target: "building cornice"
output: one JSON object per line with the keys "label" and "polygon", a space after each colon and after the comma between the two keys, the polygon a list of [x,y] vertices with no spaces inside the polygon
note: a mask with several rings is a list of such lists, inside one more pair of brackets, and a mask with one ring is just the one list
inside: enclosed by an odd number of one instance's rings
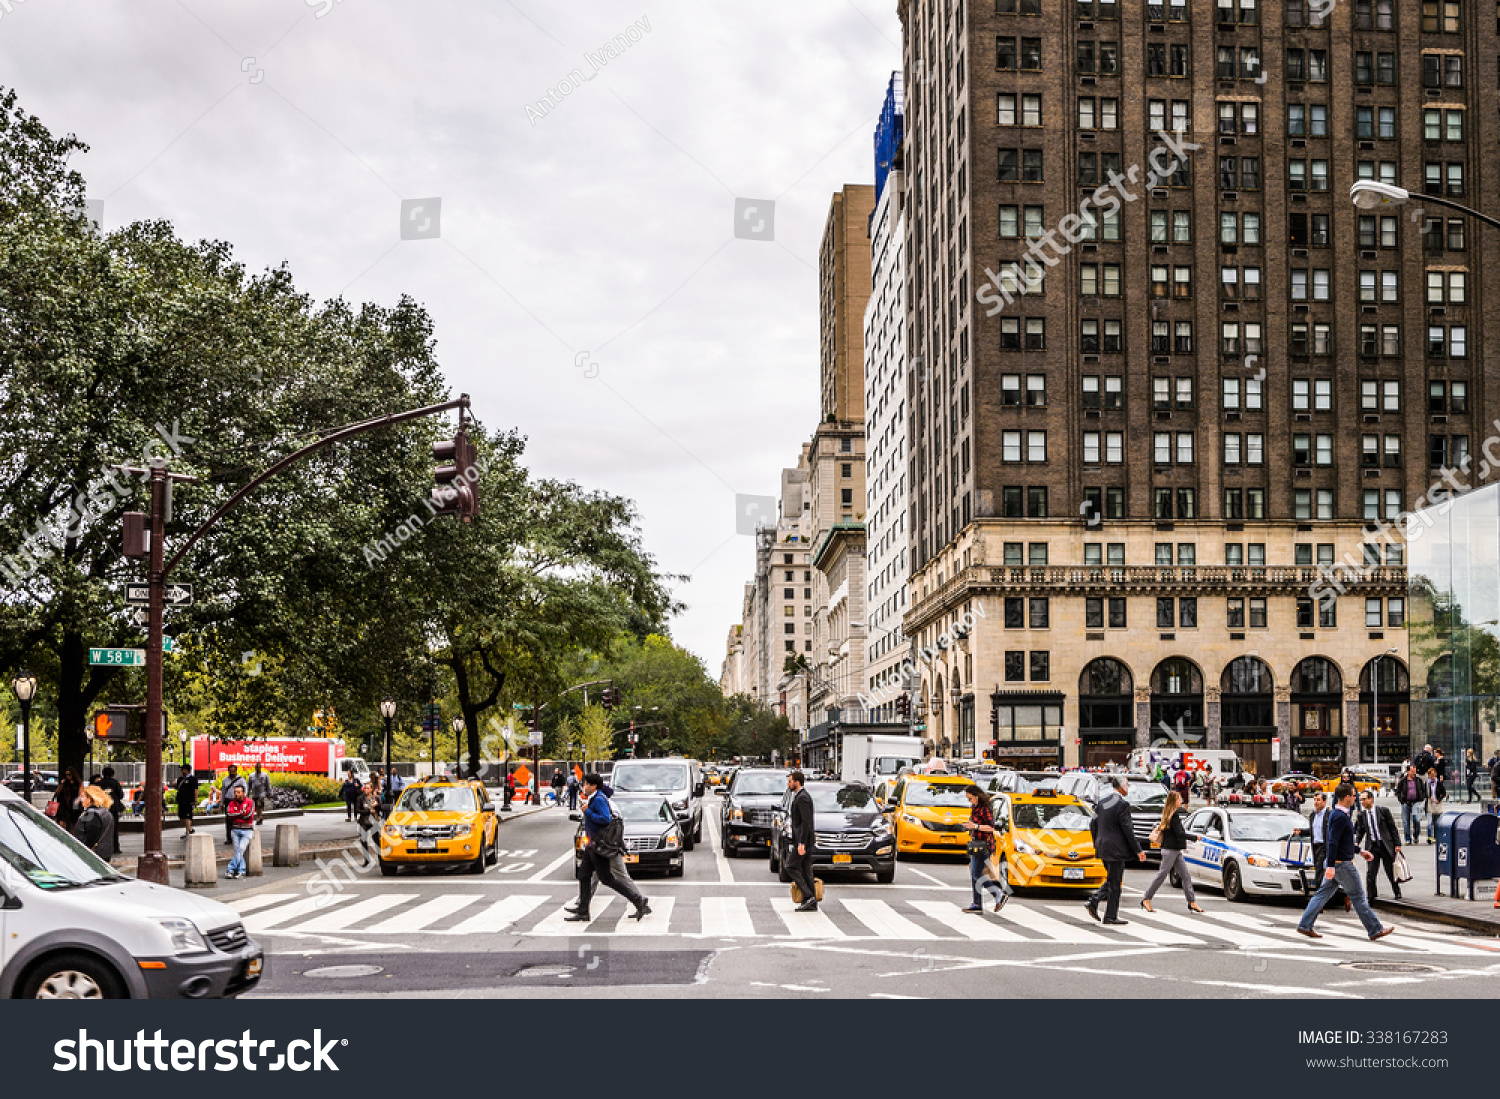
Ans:
{"label": "building cornice", "polygon": [[824,556],[831,548],[836,538],[846,535],[865,534],[865,527],[864,523],[846,522],[840,522],[832,525],[828,530],[812,555],[812,563],[815,568],[821,569]]}

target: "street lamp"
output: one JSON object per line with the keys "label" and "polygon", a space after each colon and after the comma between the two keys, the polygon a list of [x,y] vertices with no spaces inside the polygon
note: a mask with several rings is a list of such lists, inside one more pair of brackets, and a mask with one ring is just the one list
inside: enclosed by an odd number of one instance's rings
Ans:
{"label": "street lamp", "polygon": [[182,746],[182,767],[185,772],[188,765],[187,745],[189,738],[189,732],[185,729],[180,729],[177,734],[179,741]]}
{"label": "street lamp", "polygon": [[37,680],[29,671],[23,668],[16,675],[12,683],[13,690],[20,704],[22,712],[22,754],[23,794],[29,805],[32,786],[31,777],[29,733],[30,735],[30,709],[37,687]]}
{"label": "street lamp", "polygon": [[462,755],[462,738],[465,728],[464,717],[455,715],[451,723],[455,738],[455,777],[461,777],[463,772]]}
{"label": "street lamp", "polygon": [[[1351,186],[1349,194],[1352,203],[1360,210],[1375,210],[1384,206],[1405,204],[1414,197],[1410,191],[1397,185],[1370,180],[1361,180]],[[1431,204],[1453,209],[1480,220],[1500,229],[1500,221],[1471,208],[1455,202],[1439,195],[1423,194],[1415,197],[1423,205]]]}
{"label": "street lamp", "polygon": [[396,711],[396,702],[387,696],[380,704],[379,708],[385,724],[384,757],[384,788],[382,800],[383,804],[389,805],[391,797],[391,750],[392,724]]}

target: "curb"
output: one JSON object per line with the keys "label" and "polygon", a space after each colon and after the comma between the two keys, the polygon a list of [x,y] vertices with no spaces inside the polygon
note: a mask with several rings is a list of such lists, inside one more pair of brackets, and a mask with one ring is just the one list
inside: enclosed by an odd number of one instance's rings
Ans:
{"label": "curb", "polygon": [[1425,920],[1494,936],[1500,936],[1500,920],[1458,913],[1405,900],[1378,898],[1373,903],[1374,908],[1404,914]]}

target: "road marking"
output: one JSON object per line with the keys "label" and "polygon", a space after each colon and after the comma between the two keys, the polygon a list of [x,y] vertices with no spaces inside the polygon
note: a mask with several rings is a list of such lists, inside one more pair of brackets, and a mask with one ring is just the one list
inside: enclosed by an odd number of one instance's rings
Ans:
{"label": "road marking", "polygon": [[335,932],[348,930],[352,925],[362,920],[374,917],[391,908],[404,903],[410,897],[402,894],[380,894],[360,901],[356,904],[329,912],[297,925],[296,932]]}
{"label": "road marking", "polygon": [[652,899],[652,912],[639,920],[634,919],[633,913],[621,915],[613,934],[622,937],[663,936],[669,934],[669,925],[675,902],[673,897],[660,897]]}
{"label": "road marking", "polygon": [[856,919],[878,937],[901,940],[933,940],[937,936],[896,912],[885,901],[862,899],[844,899],[840,902]]}
{"label": "road marking", "polygon": [[573,859],[574,855],[573,851],[569,850],[547,865],[527,879],[527,883],[535,883],[544,881],[552,872]]}
{"label": "road marking", "polygon": [[479,898],[472,895],[444,895],[436,897],[365,930],[372,933],[396,933],[421,931],[429,925],[475,902]]}
{"label": "road marking", "polygon": [[1057,942],[1094,945],[1118,944],[1118,940],[1055,919],[1037,911],[1008,903],[998,918],[1013,923]]}
{"label": "road marking", "polygon": [[965,938],[980,941],[1005,942],[1024,942],[1031,941],[988,919],[982,914],[965,913],[950,902],[915,900],[907,902],[928,917],[957,932]]}
{"label": "road marking", "polygon": [[835,925],[824,912],[816,911],[799,913],[794,911],[796,906],[789,896],[770,897],[771,907],[785,924],[789,937],[796,939],[841,939],[849,937]]}
{"label": "road marking", "polygon": [[709,834],[709,839],[716,856],[716,861],[721,883],[734,883],[735,880],[730,863],[724,854],[721,825],[717,816],[710,814],[705,806],[704,815],[709,826],[706,830]]}
{"label": "road marking", "polygon": [[1142,911],[1133,914],[1133,918],[1191,931],[1209,938],[1223,940],[1241,949],[1285,949],[1289,944],[1282,941],[1254,934],[1244,930],[1218,927],[1202,916],[1194,918],[1159,911],[1148,913]]}
{"label": "road marking", "polygon": [[[1204,945],[1202,940],[1167,930],[1133,922],[1124,927],[1111,926],[1110,931],[1100,932],[1107,935],[1113,932],[1123,936],[1132,937],[1157,945],[1185,945],[1200,946]],[[1072,912],[1058,905],[1048,905],[1053,912],[1063,916],[1072,917]]]}
{"label": "road marking", "polygon": [[243,921],[247,933],[252,934],[265,931],[288,920],[314,912],[318,912],[350,898],[342,894],[321,894],[303,898],[270,910],[252,914]]}
{"label": "road marking", "polygon": [[914,873],[937,885],[949,888],[949,886],[940,879],[913,866],[908,865],[906,868],[909,872]]}
{"label": "road marking", "polygon": [[265,893],[228,900],[227,903],[243,915],[260,908],[294,899],[303,894],[289,893]]}
{"label": "road marking", "polygon": [[550,913],[532,929],[524,934],[529,936],[562,937],[570,936],[593,937],[609,933],[596,930],[591,930],[614,903],[615,896],[611,895],[600,897],[596,895],[590,906],[590,913],[593,918],[589,923],[578,922],[570,923],[565,921],[569,914],[561,907]]}
{"label": "road marking", "polygon": [[450,929],[448,933],[457,935],[495,933],[501,932],[527,915],[550,899],[548,895],[513,895],[493,903],[487,908]]}
{"label": "road marking", "polygon": [[700,897],[700,908],[703,936],[756,937],[757,933],[749,914],[747,900],[743,896],[715,897]]}

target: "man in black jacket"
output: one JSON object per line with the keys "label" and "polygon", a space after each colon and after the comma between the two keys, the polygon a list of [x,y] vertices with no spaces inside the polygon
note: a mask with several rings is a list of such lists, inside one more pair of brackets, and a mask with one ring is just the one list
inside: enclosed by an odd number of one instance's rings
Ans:
{"label": "man in black jacket", "polygon": [[1104,884],[1090,896],[1086,903],[1086,909],[1095,920],[1100,920],[1098,905],[1102,900],[1105,904],[1104,924],[1121,925],[1129,922],[1118,918],[1118,913],[1125,862],[1133,857],[1143,862],[1146,856],[1135,836],[1128,804],[1123,796],[1128,792],[1128,781],[1121,775],[1108,775],[1108,781],[1113,789],[1099,801],[1096,817],[1091,823],[1096,854],[1104,862],[1106,877]]}
{"label": "man in black jacket", "polygon": [[1361,856],[1368,861],[1373,857],[1369,854],[1357,852],[1354,835],[1354,826],[1349,815],[1356,799],[1353,785],[1341,782],[1334,790],[1335,809],[1329,815],[1326,828],[1328,865],[1324,871],[1324,879],[1310,899],[1298,925],[1298,932],[1310,938],[1322,938],[1313,928],[1316,919],[1337,888],[1343,887],[1372,942],[1392,933],[1394,927],[1384,928],[1370,907],[1355,861]]}
{"label": "man in black jacket", "polygon": [[788,788],[794,791],[790,812],[793,850],[788,852],[788,868],[804,899],[795,911],[804,912],[817,911],[818,903],[813,872],[813,850],[815,843],[814,808],[811,796],[804,788],[805,779],[801,770],[794,770],[787,777]]}
{"label": "man in black jacket", "polygon": [[1369,900],[1377,898],[1378,871],[1383,867],[1396,899],[1401,897],[1400,887],[1394,876],[1393,860],[1400,847],[1400,838],[1393,816],[1386,806],[1376,806],[1373,791],[1366,790],[1360,797],[1360,805],[1354,825],[1354,839],[1372,857],[1367,872],[1366,886]]}

